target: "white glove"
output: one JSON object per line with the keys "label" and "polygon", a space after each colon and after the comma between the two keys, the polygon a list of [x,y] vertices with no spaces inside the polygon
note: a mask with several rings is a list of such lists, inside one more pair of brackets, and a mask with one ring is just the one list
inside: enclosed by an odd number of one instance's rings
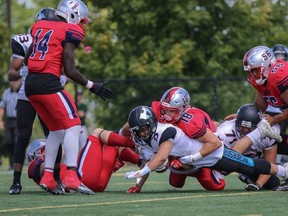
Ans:
{"label": "white glove", "polygon": [[65,75],[61,75],[60,78],[60,82],[63,87],[64,87],[66,83],[68,80],[66,76]]}
{"label": "white glove", "polygon": [[28,73],[28,67],[25,65],[24,65],[20,68],[19,73],[20,71],[20,76],[23,77],[25,76],[26,77]]}
{"label": "white glove", "polygon": [[138,171],[128,171],[130,172],[126,172],[124,176],[124,179],[127,180],[132,180],[137,179],[136,174],[140,172]]}
{"label": "white glove", "polygon": [[190,155],[184,156],[180,158],[179,157],[180,162],[183,162],[181,163],[186,164],[200,160],[203,156],[200,154],[200,152],[197,153],[193,155]]}
{"label": "white glove", "polygon": [[179,157],[180,162],[184,163],[182,164],[187,164],[192,162],[193,161],[192,156],[193,155],[186,155],[188,156],[184,156],[180,158]]}

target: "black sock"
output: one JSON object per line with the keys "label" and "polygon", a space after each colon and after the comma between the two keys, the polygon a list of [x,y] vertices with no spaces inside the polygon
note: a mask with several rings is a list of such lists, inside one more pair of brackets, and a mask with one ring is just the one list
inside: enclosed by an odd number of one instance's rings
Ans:
{"label": "black sock", "polygon": [[21,173],[22,172],[17,171],[19,172],[15,171],[14,173],[13,184],[18,183],[20,183]]}
{"label": "black sock", "polygon": [[55,168],[54,171],[54,177],[55,181],[59,181],[60,179],[60,168]]}

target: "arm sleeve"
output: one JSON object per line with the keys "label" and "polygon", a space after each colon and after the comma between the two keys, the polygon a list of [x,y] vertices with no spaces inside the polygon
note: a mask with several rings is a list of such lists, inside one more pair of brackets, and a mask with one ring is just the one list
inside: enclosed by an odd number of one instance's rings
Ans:
{"label": "arm sleeve", "polygon": [[175,128],[171,127],[169,127],[165,129],[161,136],[159,143],[160,144],[170,139],[174,140],[173,139],[175,138],[177,132]]}
{"label": "arm sleeve", "polygon": [[11,42],[12,54],[18,57],[22,57],[24,60],[25,54],[23,47],[16,41],[17,40],[12,39]]}

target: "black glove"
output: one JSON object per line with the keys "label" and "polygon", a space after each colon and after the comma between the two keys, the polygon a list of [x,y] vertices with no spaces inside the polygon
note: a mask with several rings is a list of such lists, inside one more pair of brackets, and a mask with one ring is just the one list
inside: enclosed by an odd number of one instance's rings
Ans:
{"label": "black glove", "polygon": [[255,183],[254,184],[252,183],[248,184],[244,187],[247,191],[259,191],[263,189],[259,184]]}
{"label": "black glove", "polygon": [[109,81],[106,81],[102,83],[94,83],[92,87],[90,89],[91,92],[97,95],[103,99],[104,101],[108,99],[112,98],[113,94],[111,90],[109,88],[105,88],[104,85]]}

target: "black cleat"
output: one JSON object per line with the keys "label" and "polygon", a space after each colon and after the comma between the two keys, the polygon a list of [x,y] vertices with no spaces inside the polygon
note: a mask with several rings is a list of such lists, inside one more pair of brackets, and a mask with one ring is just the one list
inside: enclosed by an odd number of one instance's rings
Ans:
{"label": "black cleat", "polygon": [[21,194],[22,187],[20,182],[16,183],[14,183],[10,188],[9,193],[10,195]]}

